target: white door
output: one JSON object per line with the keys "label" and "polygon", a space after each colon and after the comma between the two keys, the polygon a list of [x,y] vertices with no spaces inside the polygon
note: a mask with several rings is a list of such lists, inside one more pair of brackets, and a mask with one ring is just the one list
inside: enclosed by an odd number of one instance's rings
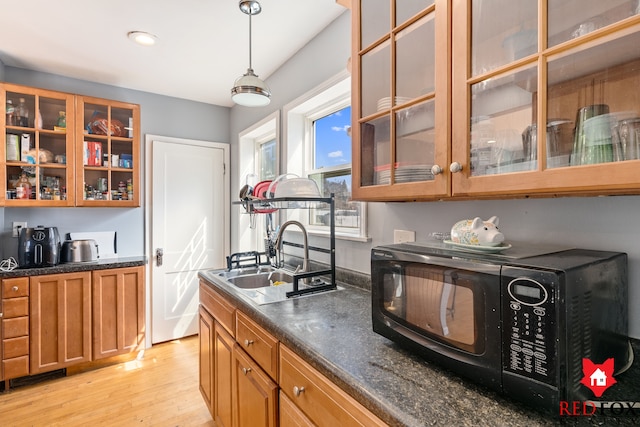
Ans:
{"label": "white door", "polygon": [[150,225],[148,248],[151,276],[151,342],[157,343],[196,334],[198,330],[198,270],[223,268],[228,251],[229,231],[229,183],[224,164],[228,162],[228,145],[199,141],[147,136],[147,157],[152,159],[150,176],[147,182],[151,184],[149,207]]}

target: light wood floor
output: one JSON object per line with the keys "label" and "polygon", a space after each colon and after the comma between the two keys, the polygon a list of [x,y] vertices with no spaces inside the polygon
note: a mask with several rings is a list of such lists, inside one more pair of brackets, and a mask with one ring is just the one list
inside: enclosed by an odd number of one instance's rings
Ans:
{"label": "light wood floor", "polygon": [[55,379],[50,379],[34,385],[19,386],[0,393],[0,427],[45,426],[93,426],[215,426],[198,388],[198,340],[196,336],[184,339],[161,344],[146,350],[143,356],[135,360]]}

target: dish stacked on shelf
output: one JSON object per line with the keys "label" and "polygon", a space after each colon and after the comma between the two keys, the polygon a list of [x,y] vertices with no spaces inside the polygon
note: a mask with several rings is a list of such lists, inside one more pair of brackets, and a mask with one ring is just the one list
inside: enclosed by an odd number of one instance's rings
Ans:
{"label": "dish stacked on shelf", "polygon": [[[379,99],[377,103],[377,111],[381,111],[390,109],[392,105],[391,102],[391,97],[385,97],[380,99]],[[396,96],[394,105],[397,105],[402,104],[412,99],[407,97],[402,97]]]}
{"label": "dish stacked on shelf", "polygon": [[[434,179],[432,171],[431,172],[432,165],[421,164],[397,163],[394,166],[395,183],[406,183],[411,182],[432,180]],[[391,171],[390,164],[375,166],[375,184],[382,185],[390,184]]]}

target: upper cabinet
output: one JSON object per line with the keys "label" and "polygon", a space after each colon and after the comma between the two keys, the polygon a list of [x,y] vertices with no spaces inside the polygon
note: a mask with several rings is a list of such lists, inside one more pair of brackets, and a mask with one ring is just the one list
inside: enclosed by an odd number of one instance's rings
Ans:
{"label": "upper cabinet", "polygon": [[139,206],[139,170],[137,166],[140,157],[139,136],[139,119],[140,111],[138,105],[79,96],[77,100],[76,127],[76,174],[78,181],[76,188],[76,205],[81,206]]}
{"label": "upper cabinet", "polygon": [[[640,192],[640,95],[635,89],[640,83],[640,51],[634,48],[640,41],[640,1],[551,0],[529,1],[472,0],[452,2],[452,11],[446,11],[447,3],[437,1],[407,18],[401,11],[407,1],[383,1],[363,0],[354,3],[354,57],[354,104],[358,105],[354,138],[354,195],[361,200],[425,200],[449,197],[495,197],[567,194],[628,194]],[[401,64],[402,40],[426,20],[433,19],[437,27],[439,18],[451,23],[442,33],[438,26],[434,35],[424,34],[411,44],[410,66]],[[435,74],[424,50],[435,44]],[[427,113],[411,111],[433,102],[433,120]],[[368,61],[367,56],[374,52],[386,57],[387,63]],[[427,88],[416,95],[401,88],[406,85],[418,91],[416,85]],[[385,78],[369,76],[377,69],[386,69]],[[379,30],[371,36],[364,30],[372,24]],[[424,83],[435,75],[434,91]],[[387,112],[385,96],[393,101]],[[371,109],[371,96],[380,104]],[[409,124],[412,118],[418,120],[414,127]],[[426,134],[433,134],[433,143]],[[424,80],[414,78],[412,72]]]}
{"label": "upper cabinet", "polygon": [[138,105],[8,84],[0,82],[0,98],[6,110],[0,119],[2,143],[0,147],[0,206],[15,207],[112,206],[139,207],[140,113]]}
{"label": "upper cabinet", "polygon": [[436,197],[448,196],[449,188],[446,179],[434,179],[435,166],[448,164],[448,148],[450,137],[450,6],[447,0],[396,1],[392,0],[363,0],[353,2],[352,108],[354,120],[353,135],[353,198],[361,200],[403,200],[426,194]]}
{"label": "upper cabinet", "polygon": [[0,97],[6,109],[0,120],[1,137],[3,142],[0,148],[0,202],[6,206],[74,206],[74,182],[73,159],[74,99],[73,95],[8,84],[0,84]]}

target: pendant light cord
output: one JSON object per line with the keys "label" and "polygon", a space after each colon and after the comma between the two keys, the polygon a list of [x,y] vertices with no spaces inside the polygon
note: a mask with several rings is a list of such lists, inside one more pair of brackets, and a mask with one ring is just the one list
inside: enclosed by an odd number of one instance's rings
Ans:
{"label": "pendant light cord", "polygon": [[249,13],[249,67],[252,71],[252,15],[253,14]]}

